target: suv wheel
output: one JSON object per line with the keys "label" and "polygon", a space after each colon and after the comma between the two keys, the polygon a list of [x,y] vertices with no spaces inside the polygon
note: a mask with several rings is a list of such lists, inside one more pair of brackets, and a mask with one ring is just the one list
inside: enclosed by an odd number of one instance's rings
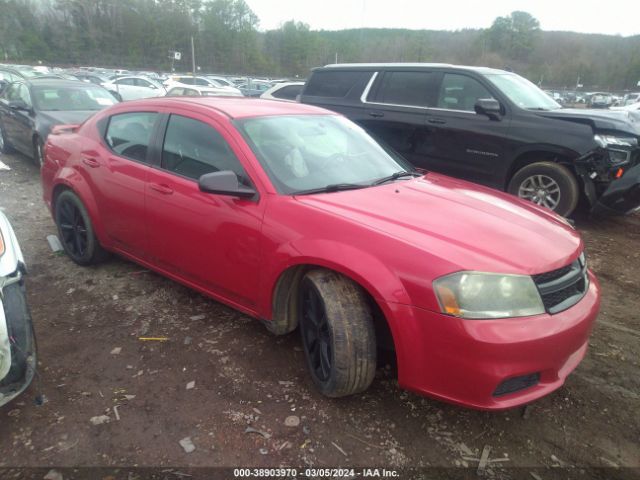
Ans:
{"label": "suv wheel", "polygon": [[508,192],[519,197],[550,209],[563,216],[568,216],[574,211],[578,203],[579,191],[578,183],[572,172],[562,165],[551,162],[539,162],[526,166],[518,171],[511,180],[508,187]]}
{"label": "suv wheel", "polygon": [[298,305],[299,321],[305,356],[312,379],[322,394],[331,397],[339,397],[361,392],[367,389],[373,380],[376,369],[376,343],[371,311],[361,287],[350,280],[332,271],[321,269],[308,272],[302,280]]}

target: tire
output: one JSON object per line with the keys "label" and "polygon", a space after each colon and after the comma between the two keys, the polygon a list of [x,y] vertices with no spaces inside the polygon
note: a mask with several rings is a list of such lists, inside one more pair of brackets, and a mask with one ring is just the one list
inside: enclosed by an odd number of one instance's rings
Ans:
{"label": "tire", "polygon": [[58,230],[59,239],[67,255],[77,264],[84,266],[100,263],[108,257],[108,252],[102,248],[96,236],[91,220],[85,207],[76,194],[69,190],[64,190],[55,200],[55,219]]}
{"label": "tire", "polygon": [[34,147],[33,150],[33,158],[34,162],[38,167],[42,168],[44,161],[44,143],[41,138],[36,136],[33,142]]}
{"label": "tire", "polygon": [[334,272],[322,269],[309,271],[303,278],[300,287],[300,298],[298,304],[298,319],[306,362],[313,381],[322,394],[329,397],[341,397],[364,391],[369,387],[375,375],[376,367],[376,342],[372,314],[363,289],[350,280]]}
{"label": "tire", "polygon": [[6,154],[13,153],[14,149],[12,147],[9,143],[4,132],[4,128],[2,123],[0,120],[0,153],[4,153]]}
{"label": "tire", "polygon": [[548,208],[565,217],[570,215],[576,208],[579,198],[579,185],[573,173],[565,166],[552,162],[538,162],[526,166],[519,170],[512,178],[508,187],[508,192],[519,197]]}

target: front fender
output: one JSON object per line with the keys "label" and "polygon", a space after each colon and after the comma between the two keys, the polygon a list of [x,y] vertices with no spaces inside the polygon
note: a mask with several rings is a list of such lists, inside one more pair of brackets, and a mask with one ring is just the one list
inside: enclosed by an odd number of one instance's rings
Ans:
{"label": "front fender", "polygon": [[358,283],[379,303],[385,302],[410,304],[410,298],[399,277],[376,257],[354,246],[326,239],[308,239],[302,238],[282,245],[269,257],[277,260],[272,262],[266,270],[261,291],[264,295],[260,300],[260,309],[263,314],[263,318],[272,319],[272,302],[277,283],[281,276],[290,268],[302,265],[308,265],[322,267],[336,271]]}

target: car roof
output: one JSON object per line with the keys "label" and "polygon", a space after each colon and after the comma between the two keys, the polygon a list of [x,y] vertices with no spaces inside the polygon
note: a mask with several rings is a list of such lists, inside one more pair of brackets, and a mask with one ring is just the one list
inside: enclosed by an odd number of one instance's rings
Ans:
{"label": "car roof", "polygon": [[514,73],[504,70],[485,67],[459,65],[440,63],[347,63],[345,64],[329,64],[324,67],[319,67],[312,70],[334,69],[353,70],[368,70],[388,68],[401,68],[405,69],[418,68],[443,68],[462,69],[485,74],[490,73],[498,73],[505,74]]}
{"label": "car roof", "polygon": [[27,79],[26,82],[33,86],[54,87],[74,87],[93,88],[97,85],[87,83],[80,80],[59,79],[53,78],[36,78]]}
{"label": "car roof", "polygon": [[235,119],[276,115],[337,115],[336,113],[314,106],[298,103],[276,102],[262,99],[238,97],[189,97],[177,96],[175,97],[163,97],[124,102],[118,105],[138,108],[143,105],[158,104],[164,107],[181,106],[188,108],[197,105],[214,110],[230,118]]}

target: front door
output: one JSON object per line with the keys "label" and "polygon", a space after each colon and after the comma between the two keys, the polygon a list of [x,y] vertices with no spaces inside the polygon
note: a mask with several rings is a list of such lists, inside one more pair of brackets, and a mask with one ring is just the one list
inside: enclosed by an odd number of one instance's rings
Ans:
{"label": "front door", "polygon": [[486,116],[475,113],[474,106],[478,99],[494,98],[490,91],[476,79],[466,74],[454,73],[445,73],[442,77],[435,106],[427,111],[426,123],[431,141],[431,145],[428,153],[430,158],[430,168],[438,172],[503,189],[503,185],[496,184],[496,179],[501,178],[498,172],[502,171],[509,142],[508,135],[510,125],[509,116],[503,116],[500,121],[492,120]]}
{"label": "front door", "polygon": [[242,154],[222,127],[209,118],[186,111],[169,115],[159,167],[151,170],[147,187],[147,214],[150,246],[149,251],[155,263],[178,276],[203,288],[250,309],[256,304],[257,298],[260,263],[260,241],[264,201],[200,192],[197,180],[206,173],[228,170],[234,171],[245,185],[251,184],[239,158]]}

